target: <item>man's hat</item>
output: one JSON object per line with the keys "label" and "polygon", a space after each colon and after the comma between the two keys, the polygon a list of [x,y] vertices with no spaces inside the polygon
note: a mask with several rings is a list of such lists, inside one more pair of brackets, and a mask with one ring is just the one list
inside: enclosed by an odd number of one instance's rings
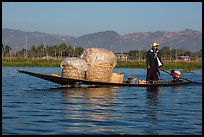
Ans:
{"label": "man's hat", "polygon": [[151,44],[152,48],[154,46],[158,47],[159,45],[159,44],[155,42]]}

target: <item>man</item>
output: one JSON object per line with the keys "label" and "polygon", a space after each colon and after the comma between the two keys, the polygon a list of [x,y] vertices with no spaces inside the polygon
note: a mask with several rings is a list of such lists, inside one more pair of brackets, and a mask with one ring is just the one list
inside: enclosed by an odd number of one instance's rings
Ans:
{"label": "man", "polygon": [[147,69],[146,81],[152,83],[153,81],[157,81],[159,80],[158,73],[159,75],[159,70],[161,70],[163,65],[163,63],[161,61],[161,56],[158,50],[158,48],[159,44],[157,43],[153,43],[151,44],[151,48],[152,49],[148,50],[146,57]]}

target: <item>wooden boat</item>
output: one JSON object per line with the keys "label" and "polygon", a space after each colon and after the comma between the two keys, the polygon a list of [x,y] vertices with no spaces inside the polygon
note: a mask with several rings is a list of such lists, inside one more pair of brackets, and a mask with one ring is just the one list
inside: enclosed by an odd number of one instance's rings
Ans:
{"label": "wooden boat", "polygon": [[125,83],[112,83],[104,82],[92,81],[84,80],[74,79],[62,77],[58,75],[50,75],[37,73],[26,71],[21,70],[17,70],[18,72],[30,75],[36,77],[52,82],[62,85],[72,86],[74,87],[82,85],[91,86],[128,86],[139,87],[156,86],[168,86],[181,85],[191,83],[191,81],[184,80],[174,81],[155,81],[152,83],[143,83],[139,84]]}

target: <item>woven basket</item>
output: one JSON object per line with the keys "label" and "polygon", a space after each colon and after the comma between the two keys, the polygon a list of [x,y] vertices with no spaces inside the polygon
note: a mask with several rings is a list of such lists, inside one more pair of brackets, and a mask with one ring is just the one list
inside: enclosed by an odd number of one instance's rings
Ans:
{"label": "woven basket", "polygon": [[85,78],[85,71],[81,71],[76,68],[73,67],[69,65],[63,65],[62,73],[62,77],[71,78],[75,79],[79,79],[84,80]]}
{"label": "woven basket", "polygon": [[87,80],[94,81],[106,82],[110,82],[113,70],[113,66],[110,64],[88,64],[88,68],[89,68],[87,72]]}

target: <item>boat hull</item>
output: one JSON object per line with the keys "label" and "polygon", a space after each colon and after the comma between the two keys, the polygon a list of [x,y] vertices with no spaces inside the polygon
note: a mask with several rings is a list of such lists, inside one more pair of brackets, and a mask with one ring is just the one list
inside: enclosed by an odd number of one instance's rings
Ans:
{"label": "boat hull", "polygon": [[52,82],[62,85],[73,86],[82,85],[99,86],[125,86],[140,87],[157,86],[170,86],[181,85],[190,83],[190,82],[185,80],[175,81],[156,81],[153,83],[144,83],[140,84],[124,83],[113,83],[103,82],[93,81],[83,80],[67,78],[59,76],[43,74],[37,73],[21,70],[17,70],[18,72],[26,74],[32,76],[36,77]]}

